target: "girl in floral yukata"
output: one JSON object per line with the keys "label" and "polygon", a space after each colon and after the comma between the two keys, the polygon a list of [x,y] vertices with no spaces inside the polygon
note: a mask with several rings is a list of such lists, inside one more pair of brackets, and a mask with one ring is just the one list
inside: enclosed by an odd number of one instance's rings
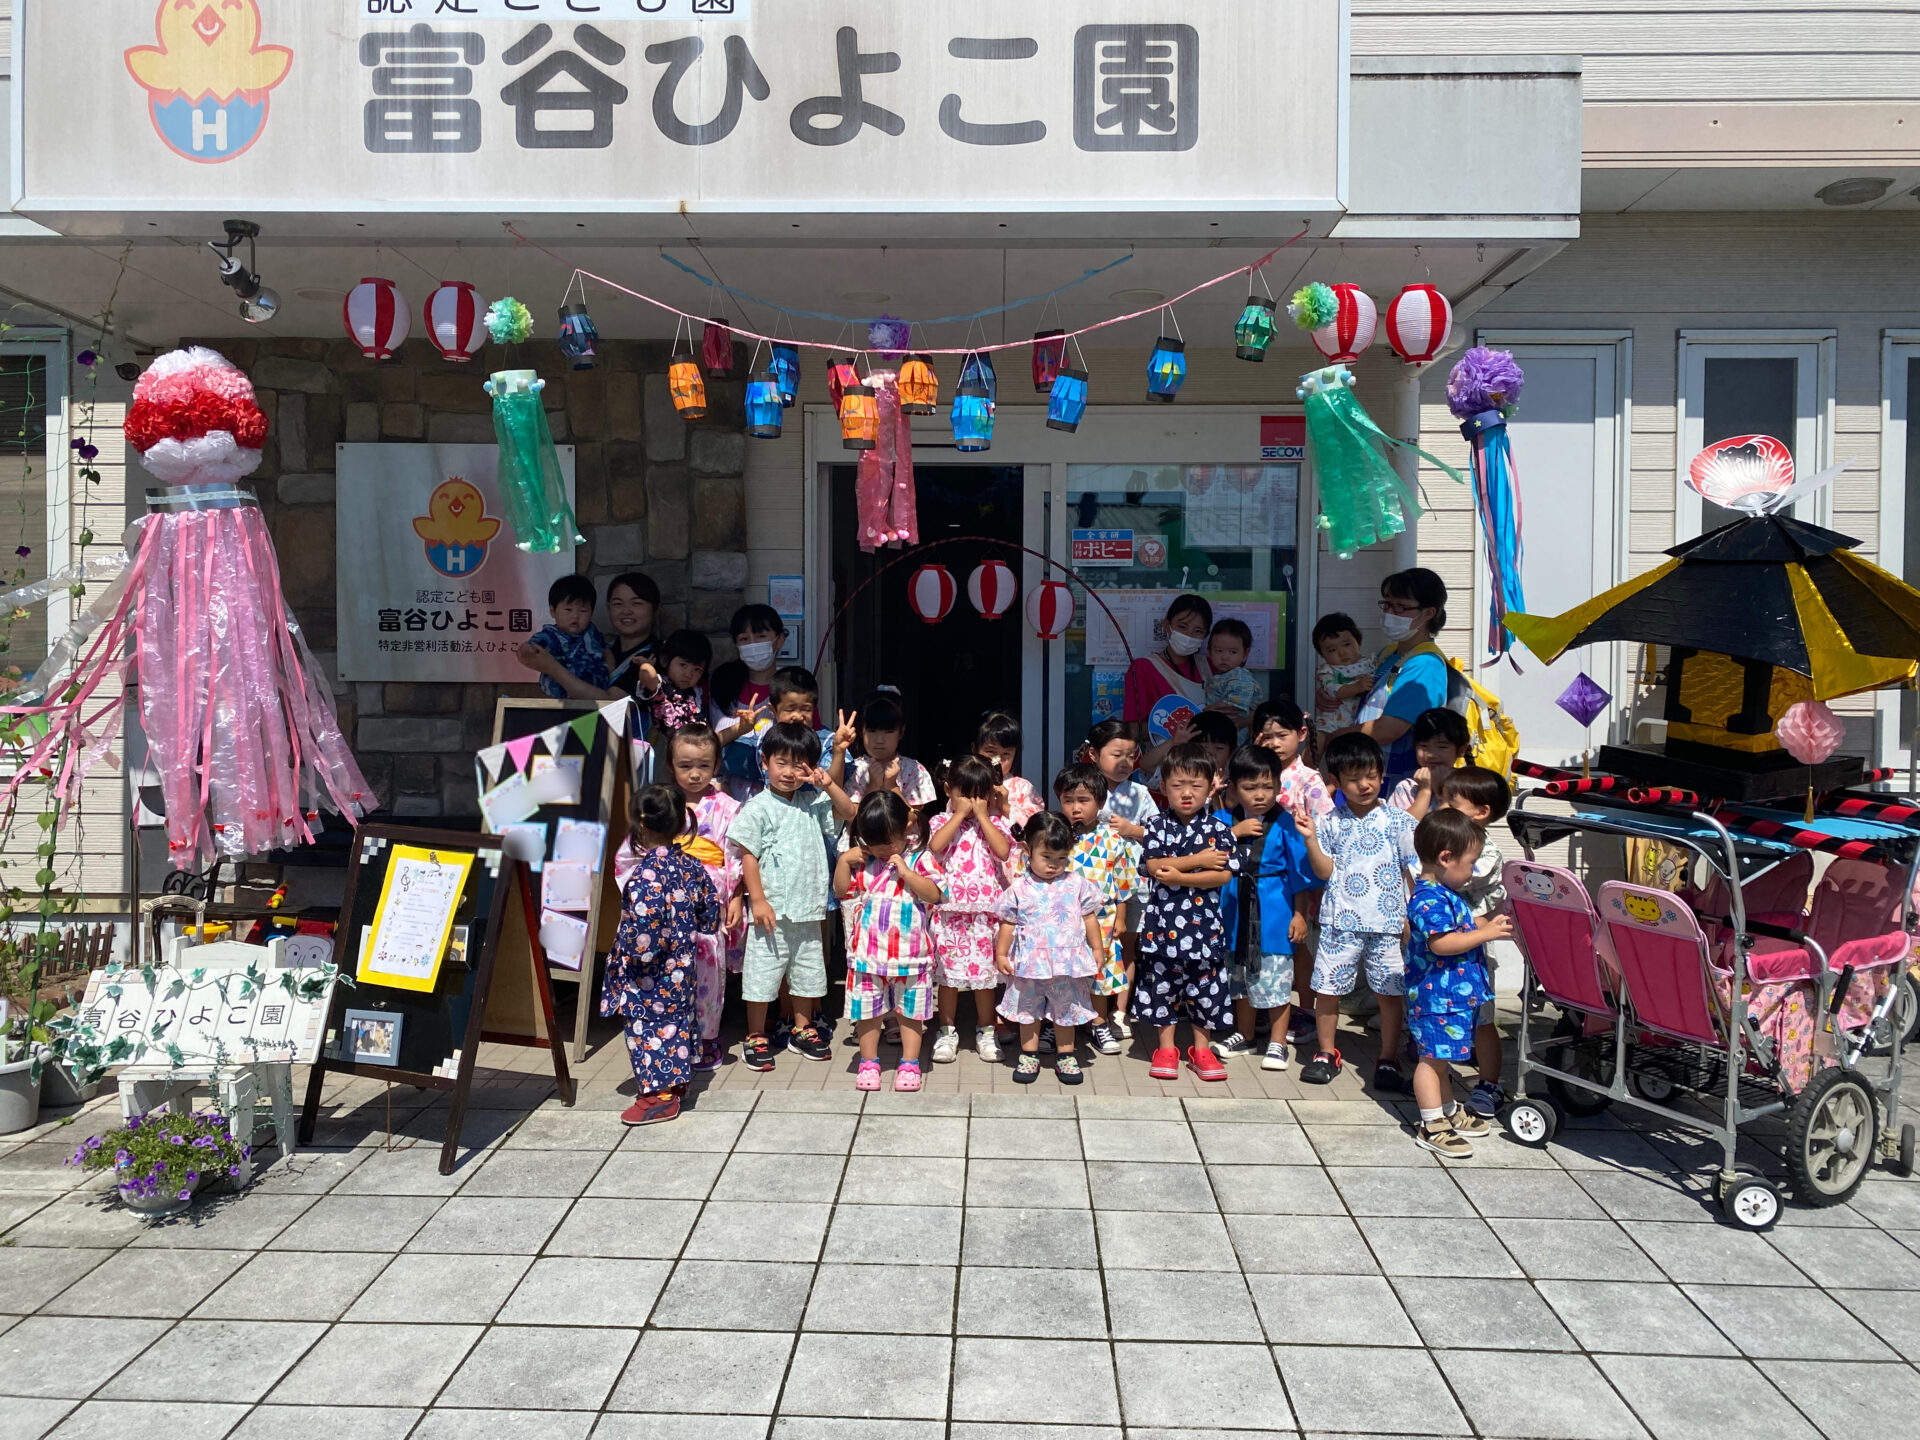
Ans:
{"label": "girl in floral yukata", "polygon": [[637,860],[624,886],[622,916],[609,957],[600,1013],[622,1018],[638,1091],[636,1100],[620,1117],[629,1126],[662,1123],[678,1116],[681,1094],[691,1078],[696,1040],[696,993],[697,935],[719,928],[722,908],[705,867],[677,844],[688,828],[687,806],[678,788],[653,784],[639,790],[632,803],[630,841]]}
{"label": "girl in floral yukata", "polygon": [[[672,781],[687,807],[690,825],[675,843],[704,866],[722,907],[720,927],[696,936],[696,1013],[701,1044],[692,1066],[697,1072],[717,1069],[722,1052],[719,1040],[727,970],[739,971],[744,934],[744,898],[739,851],[728,842],[728,830],[741,805],[716,782],[721,752],[720,740],[706,723],[696,723],[668,733],[661,744]],[[631,840],[615,856],[615,879],[623,887],[639,860]]]}
{"label": "girl in floral yukata", "polygon": [[949,806],[930,820],[928,851],[938,862],[946,883],[946,901],[934,909],[933,922],[939,1027],[932,1050],[932,1061],[946,1065],[958,1059],[959,1035],[957,1024],[960,992],[972,991],[977,1023],[976,1046],[981,1059],[992,1064],[1000,1058],[994,1020],[994,993],[1001,979],[994,963],[995,907],[1007,883],[1009,860],[1013,852],[1013,830],[1000,804],[999,770],[977,755],[967,755],[947,767],[944,780]]}
{"label": "girl in floral yukata", "polygon": [[1015,718],[1001,711],[988,711],[982,718],[976,730],[973,753],[995,769],[1005,800],[1005,812],[1014,831],[1022,830],[1031,817],[1046,808],[1031,782],[1014,772],[1021,741],[1021,727]]}
{"label": "girl in floral yukata", "polygon": [[1084,1078],[1075,1052],[1075,1028],[1093,1023],[1097,1015],[1091,1005],[1093,977],[1099,972],[1104,941],[1098,916],[1106,900],[1095,884],[1069,862],[1076,838],[1071,824],[1058,813],[1041,811],[1031,818],[1022,833],[1029,860],[1027,871],[1012,882],[996,904],[995,965],[1008,982],[998,1013],[1020,1026],[1020,1051],[1013,1077],[1017,1083],[1034,1084],[1040,1071],[1038,1052],[1043,1025],[1050,1021],[1056,1033],[1055,1078],[1063,1085],[1079,1085]]}

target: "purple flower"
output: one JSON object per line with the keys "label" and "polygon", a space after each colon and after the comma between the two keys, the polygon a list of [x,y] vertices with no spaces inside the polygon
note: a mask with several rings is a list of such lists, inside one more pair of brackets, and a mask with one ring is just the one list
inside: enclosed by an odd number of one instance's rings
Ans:
{"label": "purple flower", "polygon": [[17,547],[15,552],[18,557],[25,558],[31,555],[32,551],[31,547],[23,545]]}
{"label": "purple flower", "polygon": [[85,1143],[86,1149],[90,1151],[98,1149],[103,1145],[104,1141],[103,1137],[95,1136],[88,1139]]}
{"label": "purple flower", "polygon": [[98,357],[96,353],[89,348],[80,352],[76,357],[76,363],[85,368],[91,368],[97,361]]}
{"label": "purple flower", "polygon": [[241,1149],[242,1159],[248,1159],[251,1155],[251,1147],[242,1145]]}
{"label": "purple flower", "polygon": [[181,1189],[178,1193],[176,1198],[183,1201],[191,1201],[193,1192],[189,1189]]}
{"label": "purple flower", "polygon": [[127,1122],[127,1128],[130,1130],[138,1130],[141,1126],[143,1117],[130,1117]]}
{"label": "purple flower", "polygon": [[118,1149],[115,1154],[115,1164],[118,1166],[123,1166],[131,1163],[132,1159],[131,1153],[124,1149]]}
{"label": "purple flower", "polygon": [[189,1171],[186,1176],[186,1181],[190,1184],[197,1183],[200,1178],[198,1172],[193,1171]]}
{"label": "purple flower", "polygon": [[236,1178],[240,1177],[242,1173],[242,1167],[239,1165],[231,1165],[228,1170],[228,1176]]}
{"label": "purple flower", "polygon": [[90,462],[96,459],[99,454],[98,448],[89,441],[82,441],[77,447],[79,456],[83,461]]}

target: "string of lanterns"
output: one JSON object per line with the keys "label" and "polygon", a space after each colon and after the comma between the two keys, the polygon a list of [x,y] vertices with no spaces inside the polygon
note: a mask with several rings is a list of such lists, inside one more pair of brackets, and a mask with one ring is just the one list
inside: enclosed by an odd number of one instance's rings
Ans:
{"label": "string of lanterns", "polygon": [[[907,603],[915,615],[927,624],[939,624],[951,613],[960,592],[954,576],[944,565],[925,564],[916,569],[907,582]],[[1004,617],[1018,595],[1019,586],[1010,567],[999,559],[988,559],[972,570],[964,589],[969,603],[983,619],[991,621]],[[1025,606],[1026,617],[1037,637],[1044,641],[1058,640],[1072,621],[1075,604],[1069,584],[1050,578],[1030,589]]]}

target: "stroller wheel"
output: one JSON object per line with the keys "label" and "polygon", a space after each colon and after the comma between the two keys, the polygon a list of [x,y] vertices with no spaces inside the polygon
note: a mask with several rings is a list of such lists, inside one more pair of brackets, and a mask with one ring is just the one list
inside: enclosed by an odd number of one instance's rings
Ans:
{"label": "stroller wheel", "polygon": [[1825,1207],[1845,1202],[1860,1186],[1877,1150],[1878,1115],[1870,1082],[1852,1069],[1834,1065],[1817,1073],[1796,1100],[1787,1118],[1786,1162],[1795,1195],[1810,1206]]}
{"label": "stroller wheel", "polygon": [[1743,1175],[1724,1189],[1721,1199],[1721,1208],[1728,1221],[1746,1229],[1764,1232],[1772,1229],[1779,1219],[1782,1207],[1778,1191],[1765,1178]]}
{"label": "stroller wheel", "polygon": [[1895,1172],[1904,1177],[1909,1177],[1914,1173],[1916,1141],[1915,1126],[1909,1123],[1902,1126],[1899,1138],[1898,1156],[1895,1162]]}
{"label": "stroller wheel", "polygon": [[1533,1148],[1544,1148],[1551,1140],[1557,1128],[1557,1116],[1552,1103],[1528,1095],[1511,1102],[1502,1117],[1503,1124],[1512,1138]]}
{"label": "stroller wheel", "polygon": [[1594,1088],[1571,1084],[1551,1076],[1545,1077],[1545,1086],[1555,1105],[1561,1112],[1576,1117],[1600,1115],[1612,1105],[1612,1097],[1604,1092],[1610,1080],[1598,1040],[1582,1037],[1579,1022],[1570,1014],[1563,1017],[1541,1056],[1543,1065],[1589,1080]]}
{"label": "stroller wheel", "polygon": [[1640,1098],[1655,1104],[1665,1103],[1673,1096],[1676,1087],[1670,1074],[1662,1066],[1650,1065],[1645,1068],[1629,1071],[1628,1084]]}
{"label": "stroller wheel", "polygon": [[1892,1006],[1884,1017],[1872,1026],[1865,1053],[1876,1056],[1890,1053],[1897,1042],[1902,1045],[1912,1041],[1920,1024],[1920,989],[1912,972],[1902,971],[1895,982],[1896,992]]}

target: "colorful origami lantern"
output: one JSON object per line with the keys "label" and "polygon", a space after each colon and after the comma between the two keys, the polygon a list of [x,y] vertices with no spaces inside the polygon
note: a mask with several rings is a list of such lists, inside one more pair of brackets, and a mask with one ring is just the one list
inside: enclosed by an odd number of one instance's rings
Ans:
{"label": "colorful origami lantern", "polygon": [[972,606],[984,619],[995,620],[1004,615],[1017,598],[1018,588],[1011,569],[998,559],[985,561],[971,573],[967,587],[968,598]]}
{"label": "colorful origami lantern", "polygon": [[770,370],[775,377],[783,407],[789,408],[795,403],[802,373],[799,347],[790,344],[774,343],[771,348]]}
{"label": "colorful origami lantern", "polygon": [[1033,337],[1032,372],[1036,393],[1049,393],[1065,361],[1066,338],[1063,330],[1056,329],[1037,332]]}
{"label": "colorful origami lantern", "polygon": [[828,373],[828,387],[830,402],[838,412],[844,393],[847,389],[862,383],[858,372],[851,357],[830,362]]}
{"label": "colorful origami lantern", "polygon": [[963,359],[959,380],[961,384],[974,384],[981,388],[990,402],[997,402],[997,378],[991,353],[974,351],[968,353]]}
{"label": "colorful origami lantern", "polygon": [[1385,317],[1388,341],[1395,354],[1408,365],[1428,363],[1445,348],[1449,337],[1452,317],[1450,304],[1438,288],[1429,283],[1405,286],[1389,305]]}
{"label": "colorful origami lantern", "polygon": [[563,304],[559,310],[558,346],[561,352],[575,370],[586,370],[594,368],[596,361],[597,330],[584,302]]}
{"label": "colorful origami lantern", "polygon": [[361,280],[349,293],[343,303],[343,320],[348,334],[368,359],[383,360],[392,358],[410,334],[411,320],[410,308],[393,281],[370,276]]}
{"label": "colorful origami lantern", "polygon": [[[1575,678],[1555,700],[1555,704],[1574,719],[1585,729],[1589,730],[1593,721],[1603,713],[1611,701],[1611,696],[1583,670]],[[1587,747],[1583,754],[1583,773],[1590,773],[1591,738],[1589,734]]]}
{"label": "colorful origami lantern", "polygon": [[706,369],[718,378],[724,378],[731,374],[733,366],[733,352],[732,333],[726,321],[722,317],[714,316],[706,321],[702,337],[702,356]]}
{"label": "colorful origami lantern", "polygon": [[981,452],[990,448],[994,425],[994,404],[983,387],[975,383],[965,381],[956,388],[951,402],[950,421],[957,451],[966,452]]}
{"label": "colorful origami lantern", "polygon": [[704,418],[707,412],[707,401],[703,377],[699,367],[690,357],[682,356],[675,359],[669,370],[669,384],[674,406],[684,420],[695,421]]}
{"label": "colorful origami lantern", "polygon": [[1250,295],[1235,327],[1236,351],[1237,359],[1253,362],[1262,362],[1275,333],[1274,320],[1277,303],[1273,297]]}
{"label": "colorful origami lantern", "polygon": [[845,388],[838,408],[843,443],[847,448],[857,450],[871,450],[877,447],[879,424],[879,408],[876,393],[869,384],[856,384]]}
{"label": "colorful origami lantern", "polygon": [[898,371],[896,384],[901,410],[909,414],[931,415],[937,413],[939,390],[938,380],[927,355],[915,354],[907,358]]}
{"label": "colorful origami lantern", "polygon": [[1149,399],[1173,404],[1186,377],[1187,369],[1183,341],[1161,335],[1147,363]]}
{"label": "colorful origami lantern", "polygon": [[1289,305],[1289,314],[1301,328],[1309,331],[1315,347],[1328,359],[1337,363],[1353,361],[1373,343],[1377,324],[1377,311],[1373,301],[1357,285],[1349,284],[1327,285],[1316,281],[1296,292]]}
{"label": "colorful origami lantern", "polygon": [[1071,623],[1075,608],[1070,586],[1058,580],[1047,580],[1029,592],[1026,604],[1026,615],[1038,638],[1044,641],[1058,640]]}
{"label": "colorful origami lantern", "polygon": [[944,567],[937,565],[923,565],[914,571],[909,580],[907,596],[910,608],[924,622],[930,624],[940,623],[950,611],[955,601],[957,590],[953,575]]}
{"label": "colorful origami lantern", "polygon": [[426,331],[431,342],[444,360],[454,363],[465,363],[486,344],[487,334],[483,321],[488,304],[468,282],[450,281],[442,284],[432,292],[423,310]]}
{"label": "colorful origami lantern", "polygon": [[1057,373],[1050,394],[1046,423],[1048,427],[1070,433],[1076,432],[1088,402],[1088,371],[1063,366]]}
{"label": "colorful origami lantern", "polygon": [[769,369],[754,376],[746,386],[745,407],[749,436],[756,438],[772,439],[781,436],[784,408],[775,371]]}

